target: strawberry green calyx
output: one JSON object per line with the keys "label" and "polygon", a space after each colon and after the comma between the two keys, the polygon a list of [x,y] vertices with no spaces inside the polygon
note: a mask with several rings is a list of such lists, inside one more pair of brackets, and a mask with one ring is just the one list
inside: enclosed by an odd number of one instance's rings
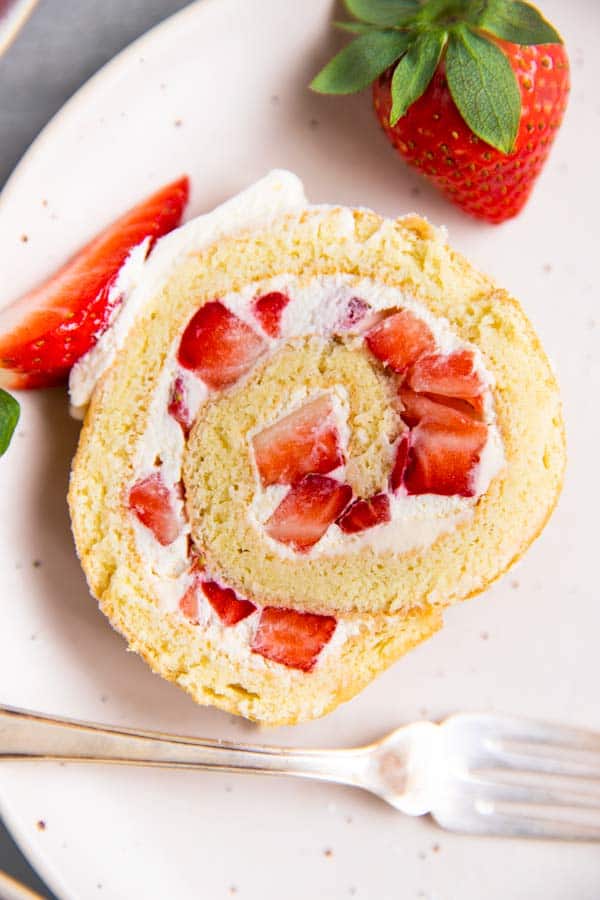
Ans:
{"label": "strawberry green calyx", "polygon": [[324,67],[311,84],[312,90],[327,94],[348,94],[361,90],[390,68],[394,66],[391,88],[392,102],[389,123],[392,127],[425,92],[440,64],[444,64],[450,93],[465,122],[477,137],[504,154],[509,154],[514,148],[521,112],[521,95],[515,74],[498,40],[522,45],[561,44],[562,40],[557,32],[535,7],[521,0],[369,0],[346,0],[346,9],[357,21],[336,23],[340,27],[358,36]]}
{"label": "strawberry green calyx", "polygon": [[8,393],[0,388],[0,456],[2,456],[7,450],[20,417],[20,407],[17,401]]}

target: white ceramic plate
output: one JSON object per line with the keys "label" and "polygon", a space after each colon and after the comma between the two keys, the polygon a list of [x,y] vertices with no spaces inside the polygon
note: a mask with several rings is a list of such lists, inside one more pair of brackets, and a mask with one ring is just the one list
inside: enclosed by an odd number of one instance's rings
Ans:
{"label": "white ceramic plate", "polygon": [[[571,0],[568,17],[560,0],[545,0],[544,9],[564,30],[572,54],[574,85],[569,115],[532,202],[518,220],[498,229],[475,223],[451,208],[398,162],[376,124],[367,95],[337,101],[311,95],[305,85],[336,44],[329,25],[334,5],[328,0],[305,0],[299,5],[273,0],[201,0],[132,45],[75,96],[38,139],[7,185],[0,202],[1,303],[16,297],[135,200],[185,170],[194,180],[190,215],[206,210],[276,165],[298,171],[314,200],[366,205],[392,216],[415,209],[449,226],[453,242],[522,298],[560,372],[568,420],[570,465],[565,494],[549,527],[522,564],[483,598],[450,611],[445,631],[401,662],[355,700],[321,722],[270,732],[195,705],[183,693],[154,676],[111,630],[90,599],[73,550],[65,501],[69,464],[79,429],[69,418],[62,389],[24,396],[22,422],[10,452],[0,463],[0,680],[2,700],[10,704],[99,721],[209,736],[311,746],[362,743],[402,722],[464,710],[495,710],[600,728],[597,571],[600,421],[600,358],[597,321],[598,187],[600,62],[593,37],[600,32],[600,7],[585,0]],[[0,768],[0,796],[3,813],[22,846],[61,898],[143,898],[147,900],[244,897],[266,900],[318,898],[478,898],[597,898],[600,882],[598,847],[472,839],[442,833],[426,820],[410,820],[358,792],[316,784],[228,776],[76,766],[3,764]]]}

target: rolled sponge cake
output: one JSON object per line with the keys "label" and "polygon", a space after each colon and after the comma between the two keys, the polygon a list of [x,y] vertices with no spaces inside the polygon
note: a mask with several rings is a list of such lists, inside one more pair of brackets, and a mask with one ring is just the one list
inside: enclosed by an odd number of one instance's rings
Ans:
{"label": "rolled sponge cake", "polygon": [[[481,591],[511,565],[541,531],[559,495],[565,460],[563,423],[556,381],[538,339],[518,303],[448,247],[444,235],[416,216],[390,221],[365,210],[314,207],[281,216],[265,228],[241,230],[186,256],[140,312],[124,345],[94,391],[74,462],[69,497],[76,546],[92,592],[111,622],[158,673],[182,686],[197,700],[270,724],[291,723],[321,715],[362,689],[381,670],[440,627],[442,607]],[[389,337],[408,324],[411,338],[407,367],[389,349]],[[458,378],[448,380],[448,362],[472,366]],[[459,468],[451,480],[437,477],[441,461]],[[404,407],[421,402],[412,419]]]}

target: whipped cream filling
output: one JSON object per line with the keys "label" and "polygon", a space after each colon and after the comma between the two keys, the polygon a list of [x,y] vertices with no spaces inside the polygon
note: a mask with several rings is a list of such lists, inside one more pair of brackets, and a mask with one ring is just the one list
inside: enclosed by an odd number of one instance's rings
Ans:
{"label": "whipped cream filling", "polygon": [[[484,415],[489,435],[474,476],[475,497],[389,494],[391,520],[356,534],[345,534],[334,522],[321,539],[302,557],[313,558],[352,553],[369,546],[377,553],[388,551],[399,553],[427,546],[469,518],[478,500],[505,462],[490,390],[493,382],[477,349],[455,336],[446,320],[433,317],[423,305],[394,288],[369,280],[336,274],[302,282],[294,275],[283,275],[248,286],[241,291],[220,297],[222,304],[259,331],[252,305],[255,297],[279,290],[291,298],[282,316],[280,338],[267,338],[270,347],[264,360],[276,353],[285,342],[311,332],[328,337],[338,326],[351,298],[358,296],[369,304],[373,311],[403,307],[424,318],[433,333],[437,352],[450,353],[467,348],[474,354],[476,370],[485,389]],[[189,398],[195,398],[193,414],[212,393],[195,375],[177,364],[178,338],[169,352],[153,401],[145,434],[138,446],[134,469],[141,478],[165,457],[160,476],[173,490],[181,479],[185,444],[182,429],[168,411],[169,393],[177,377],[184,380]],[[155,581],[155,591],[165,612],[175,612],[181,598],[191,583],[187,545],[189,526],[182,515],[182,536],[168,547],[161,547],[142,524],[135,522],[139,551]],[[198,594],[200,624],[231,657],[262,667],[272,664],[250,650],[259,619],[259,611],[233,626],[224,626],[200,590]],[[291,560],[298,558],[296,551],[268,537],[263,525],[290,489],[286,484],[263,487],[255,470],[255,493],[248,510],[249,520],[276,553]],[[252,459],[252,436],[324,392],[310,392],[304,386],[292,388],[274,415],[257,425],[245,438]],[[372,625],[368,617],[339,620],[333,637],[320,654],[318,664],[335,652],[352,636]],[[341,384],[328,389],[343,447],[348,445],[348,390]],[[328,474],[343,483],[347,466],[343,465]],[[362,348],[364,338],[358,335],[349,341]],[[389,444],[390,468],[395,445]]]}
{"label": "whipped cream filling", "polygon": [[[307,282],[286,274],[244,287],[242,291],[220,298],[224,305],[255,328],[257,324],[252,309],[252,301],[257,296],[278,290],[290,297],[290,302],[283,311],[280,338],[270,340],[270,352],[274,353],[288,340],[308,334],[322,335],[325,339],[338,330],[352,298],[357,297],[369,304],[370,312],[401,308],[409,310],[426,322],[436,341],[436,352],[446,355],[466,349],[473,353],[475,369],[484,388],[484,420],[488,427],[488,438],[474,475],[474,497],[433,495],[408,496],[400,492],[390,496],[391,521],[356,534],[344,534],[336,524],[331,525],[318,543],[302,556],[307,558],[346,554],[368,546],[379,552],[392,551],[398,553],[429,546],[440,536],[467,519],[479,499],[504,464],[503,444],[498,430],[491,392],[493,380],[477,347],[462,340],[453,332],[447,320],[434,316],[423,304],[394,287],[345,274],[318,276]],[[249,519],[276,553],[291,559],[297,558],[296,551],[270,538],[262,527],[289,489],[279,484],[263,488],[256,473],[255,495],[248,512]],[[308,398],[296,389],[282,403],[275,420],[282,418]],[[358,349],[364,346],[364,336],[357,334],[349,342]],[[344,481],[345,467],[340,467],[329,475]],[[263,422],[255,431],[260,431],[271,423]],[[390,462],[394,451],[393,445],[389,445]],[[344,442],[345,433],[343,425],[340,430]],[[345,390],[340,386],[335,393]]]}
{"label": "whipped cream filling", "polygon": [[[198,624],[207,638],[213,642],[232,659],[262,670],[277,669],[279,675],[285,672],[293,673],[295,670],[274,662],[251,650],[252,644],[260,623],[261,607],[257,606],[257,610],[234,625],[225,625],[210,604],[200,588],[197,592],[198,610]],[[332,636],[320,652],[316,665],[320,666],[329,658],[336,655],[348,640],[362,632],[372,630],[377,624],[373,617],[358,617],[337,619],[336,626]]]}
{"label": "whipped cream filling", "polygon": [[106,370],[110,367],[136,319],[144,308],[158,293],[185,258],[224,237],[243,231],[267,227],[278,218],[287,214],[301,211],[307,204],[303,186],[297,175],[284,170],[274,170],[256,183],[208,213],[192,220],[158,240],[148,256],[148,238],[133,249],[121,269],[110,291],[109,298],[115,306],[110,327],[101,335],[96,345],[72,367],[69,382],[71,413],[75,418],[83,418],[95,386]]}
{"label": "whipped cream filling", "polygon": [[[504,464],[503,444],[497,427],[491,392],[493,381],[477,348],[459,339],[445,319],[433,316],[425,306],[392,286],[344,274],[317,276],[306,282],[292,275],[283,274],[219,298],[227,308],[260,332],[251,302],[258,296],[279,290],[291,298],[282,315],[280,337],[272,338],[262,332],[271,356],[287,341],[307,334],[328,337],[338,329],[353,296],[367,302],[373,312],[396,308],[409,309],[426,322],[435,337],[437,353],[448,354],[467,347],[474,355],[476,370],[485,389],[484,416],[488,429],[488,439],[475,473],[475,497],[390,494],[391,520],[357,534],[345,534],[335,523],[306,555],[316,557],[352,553],[364,547],[398,553],[427,546],[465,520]],[[301,182],[293,173],[275,171],[212,212],[190,222],[158,241],[148,256],[148,241],[133,249],[113,286],[111,299],[118,302],[113,321],[94,348],[73,367],[69,385],[73,415],[83,416],[96,384],[115,359],[137,317],[188,255],[227,235],[268,226],[282,216],[302,211],[307,204]],[[171,348],[152,401],[145,434],[137,444],[134,462],[135,480],[159,469],[164,483],[172,490],[181,524],[181,535],[166,548],[160,545],[149,530],[132,516],[137,545],[148,581],[162,612],[177,612],[181,598],[192,583],[188,548],[190,530],[177,489],[181,479],[185,442],[181,426],[167,410],[174,381],[182,378],[192,418],[212,392],[200,379],[177,364],[178,338]],[[258,622],[260,610],[233,626],[225,626],[198,589],[199,622],[205,630],[231,657],[259,667],[275,665],[250,649]],[[247,515],[259,534],[283,557],[297,558],[296,552],[266,535],[263,524],[290,488],[279,485],[263,488],[256,472],[256,490]],[[370,616],[338,620],[335,633],[320,655],[317,665],[340,649],[351,636],[373,625]],[[343,443],[348,444],[347,395],[342,384],[332,392]],[[308,398],[295,388],[283,399],[276,418],[281,418]],[[344,482],[345,465],[329,474]],[[361,348],[364,339],[358,334],[348,342]],[[348,234],[353,234],[354,220],[348,210]],[[390,461],[395,449],[389,445]]]}

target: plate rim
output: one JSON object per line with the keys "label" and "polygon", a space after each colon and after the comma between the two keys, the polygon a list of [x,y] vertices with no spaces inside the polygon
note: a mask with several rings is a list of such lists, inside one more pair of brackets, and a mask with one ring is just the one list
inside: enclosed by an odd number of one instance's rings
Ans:
{"label": "plate rim", "polygon": [[19,177],[24,168],[43,151],[56,126],[60,126],[62,120],[81,104],[87,101],[88,94],[94,90],[96,83],[128,61],[128,57],[142,46],[155,40],[158,33],[162,34],[174,27],[178,27],[181,20],[195,15],[198,10],[223,1],[224,0],[192,0],[186,6],[162,20],[121,49],[97,70],[73,92],[41,129],[15,165],[0,192],[0,215],[4,205],[18,186]]}

